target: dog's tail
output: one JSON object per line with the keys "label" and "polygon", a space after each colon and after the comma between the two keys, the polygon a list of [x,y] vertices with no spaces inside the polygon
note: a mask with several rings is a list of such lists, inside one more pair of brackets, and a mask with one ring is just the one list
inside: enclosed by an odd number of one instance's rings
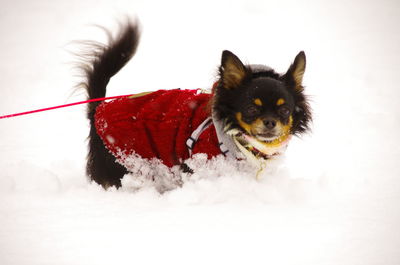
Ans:
{"label": "dog's tail", "polygon": [[[84,62],[81,66],[81,70],[83,70],[84,80],[80,85],[86,89],[88,99],[92,99],[105,97],[107,85],[112,77],[123,68],[126,64],[134,55],[139,42],[140,35],[140,31],[138,26],[130,21],[122,25],[118,35],[114,38],[107,30],[108,41],[107,45],[101,44],[94,42],[82,42],[86,47],[87,52],[83,55]],[[89,148],[86,171],[90,179],[100,184],[105,188],[112,186],[121,186],[120,180],[126,172],[125,168],[117,163],[114,158],[106,149],[96,131],[95,124],[95,117],[96,109],[100,102],[92,102],[88,104],[87,116],[90,121]]]}
{"label": "dog's tail", "polygon": [[[124,25],[122,26],[120,32],[115,38],[106,30],[108,38],[108,45],[92,42],[86,42],[90,50],[87,54],[86,62],[82,67],[86,81],[80,84],[86,89],[88,99],[92,99],[105,97],[106,93],[106,87],[112,76],[119,72],[134,55],[140,39],[140,33],[137,25],[129,21]],[[91,119],[99,102],[93,102],[88,105],[89,120]]]}

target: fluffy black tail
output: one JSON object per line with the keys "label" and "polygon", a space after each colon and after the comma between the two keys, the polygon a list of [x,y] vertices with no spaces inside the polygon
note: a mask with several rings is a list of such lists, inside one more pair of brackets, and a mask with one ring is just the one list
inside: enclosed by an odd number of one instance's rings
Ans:
{"label": "fluffy black tail", "polygon": [[[111,77],[121,70],[130,59],[132,58],[136,51],[139,41],[140,36],[138,27],[130,22],[122,27],[117,37],[113,38],[109,32],[106,32],[108,36],[109,42],[107,46],[99,43],[88,43],[92,50],[93,51],[89,51],[89,62],[84,66],[84,70],[86,78],[86,82],[83,84],[87,91],[88,99],[100,98],[106,96],[106,87]],[[97,102],[89,103],[89,114],[92,113],[99,103]]]}
{"label": "fluffy black tail", "polygon": [[[81,67],[84,73],[85,80],[81,85],[86,89],[88,99],[105,97],[106,93],[106,87],[112,76],[122,69],[135,53],[140,37],[138,26],[130,22],[122,26],[118,35],[113,38],[111,34],[107,31],[109,45],[105,45],[93,42],[85,42],[88,52],[83,56],[86,62]],[[119,187],[121,184],[120,179],[127,173],[126,169],[115,161],[115,157],[111,155],[105,147],[102,141],[96,132],[94,116],[99,102],[88,103],[87,116],[90,121],[89,150],[87,160],[87,174],[89,178],[106,188],[113,186]]]}

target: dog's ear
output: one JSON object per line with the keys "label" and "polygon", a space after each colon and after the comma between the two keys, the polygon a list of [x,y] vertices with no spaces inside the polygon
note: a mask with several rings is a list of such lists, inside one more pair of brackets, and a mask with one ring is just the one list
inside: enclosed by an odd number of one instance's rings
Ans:
{"label": "dog's ear", "polygon": [[220,75],[220,79],[223,87],[229,90],[237,88],[244,80],[248,75],[249,70],[245,66],[236,55],[229,51],[226,50],[222,52],[221,65],[219,69]]}
{"label": "dog's ear", "polygon": [[296,89],[302,89],[302,85],[303,77],[305,72],[306,64],[306,57],[304,51],[301,51],[295,58],[294,62],[293,63],[289,68],[286,74],[285,75],[286,79],[291,80],[289,81],[294,82],[295,88]]}

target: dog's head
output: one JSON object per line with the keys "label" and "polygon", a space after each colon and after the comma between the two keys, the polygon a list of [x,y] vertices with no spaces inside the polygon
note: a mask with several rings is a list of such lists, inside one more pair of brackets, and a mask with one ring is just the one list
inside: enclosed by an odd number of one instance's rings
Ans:
{"label": "dog's head", "polygon": [[269,67],[260,65],[244,65],[239,58],[229,51],[223,51],[221,65],[219,69],[220,78],[214,92],[213,112],[217,118],[223,121],[227,126],[227,130],[235,129],[264,143],[269,143],[286,136],[291,135],[300,134],[306,131],[309,127],[309,123],[311,119],[311,112],[306,97],[303,92],[302,81],[306,65],[306,58],[304,52],[300,52],[296,57],[293,63],[285,74],[279,74]]}

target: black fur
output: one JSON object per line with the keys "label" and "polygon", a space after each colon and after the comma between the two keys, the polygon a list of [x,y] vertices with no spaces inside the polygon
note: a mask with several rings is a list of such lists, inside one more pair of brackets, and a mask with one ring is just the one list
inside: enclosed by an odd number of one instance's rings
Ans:
{"label": "black fur", "polygon": [[[91,50],[86,57],[86,62],[81,67],[87,80],[81,84],[86,88],[88,99],[100,98],[106,96],[106,87],[111,77],[115,75],[131,58],[134,54],[138,45],[140,36],[138,27],[131,23],[127,23],[121,30],[118,36],[114,38],[107,32],[109,37],[109,41],[108,45],[104,45],[90,42],[87,48]],[[116,162],[114,156],[108,152],[96,131],[94,124],[94,115],[99,102],[93,102],[88,104],[87,116],[90,121],[89,146],[86,171],[89,178],[105,188],[112,186],[121,187],[121,179],[127,172],[126,168]]]}

